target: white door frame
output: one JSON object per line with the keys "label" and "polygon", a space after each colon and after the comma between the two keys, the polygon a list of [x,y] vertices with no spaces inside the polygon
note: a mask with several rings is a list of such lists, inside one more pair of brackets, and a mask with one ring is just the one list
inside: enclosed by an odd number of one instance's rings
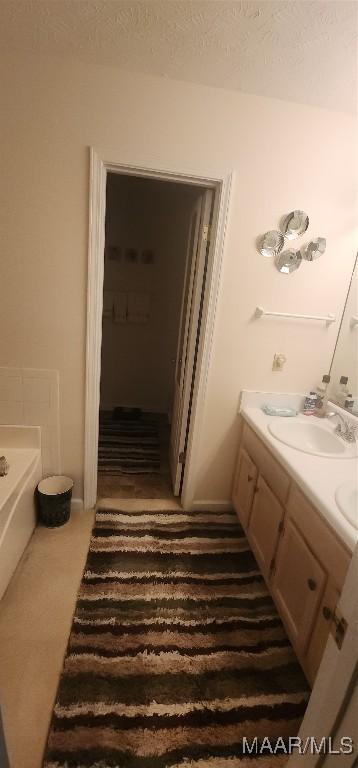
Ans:
{"label": "white door frame", "polygon": [[233,171],[228,168],[216,170],[199,168],[186,172],[170,165],[164,168],[155,159],[153,168],[139,161],[124,162],[118,151],[99,152],[90,147],[89,223],[86,362],[85,409],[84,504],[85,509],[94,507],[97,497],[98,423],[100,392],[103,292],[105,229],[106,177],[108,172],[113,172],[215,188],[213,235],[210,245],[206,289],[206,298],[201,327],[201,348],[198,358],[193,399],[182,499],[183,508],[190,510],[194,501],[196,470],[198,460],[199,440],[204,411],[207,382],[212,350],[215,319],[221,269],[233,181]]}

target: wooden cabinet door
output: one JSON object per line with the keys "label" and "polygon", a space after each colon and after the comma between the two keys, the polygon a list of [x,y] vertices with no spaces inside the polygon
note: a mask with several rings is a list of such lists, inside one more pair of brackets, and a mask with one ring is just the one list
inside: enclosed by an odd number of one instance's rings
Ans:
{"label": "wooden cabinet door", "polygon": [[247,530],[258,472],[254,463],[243,447],[239,450],[238,465],[234,483],[233,496],[233,503],[239,517],[241,523],[246,531]]}
{"label": "wooden cabinet door", "polygon": [[248,534],[249,540],[256,558],[264,576],[269,577],[270,567],[276,551],[280,530],[280,523],[282,522],[284,511],[282,506],[260,474],[257,484],[252,511],[250,518]]}
{"label": "wooden cabinet door", "polygon": [[295,649],[300,657],[304,655],[313,629],[326,581],[326,575],[320,564],[307,545],[299,530],[288,516],[285,524],[285,528],[278,550],[272,588],[273,596]]}

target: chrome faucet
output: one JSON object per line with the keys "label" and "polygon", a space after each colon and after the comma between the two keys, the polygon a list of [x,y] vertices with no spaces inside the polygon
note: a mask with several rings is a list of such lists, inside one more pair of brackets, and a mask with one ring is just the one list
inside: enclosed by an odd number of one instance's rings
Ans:
{"label": "chrome faucet", "polygon": [[344,419],[340,413],[336,411],[326,413],[326,417],[329,418],[338,417],[342,423],[337,424],[335,428],[335,433],[341,437],[345,442],[352,443],[356,441],[356,436],[357,426],[348,420]]}

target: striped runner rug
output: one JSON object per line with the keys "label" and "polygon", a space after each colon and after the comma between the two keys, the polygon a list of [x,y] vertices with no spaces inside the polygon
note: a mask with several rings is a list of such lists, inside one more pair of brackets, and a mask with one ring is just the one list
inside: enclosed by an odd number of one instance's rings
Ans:
{"label": "striped runner rug", "polygon": [[151,474],[160,472],[160,446],[158,426],[155,421],[151,422],[139,420],[130,421],[113,419],[112,415],[101,414],[99,428],[98,465],[99,472],[110,474]]}
{"label": "striped runner rug", "polygon": [[235,513],[185,513],[179,509],[128,512],[123,504],[123,510],[99,509],[97,513],[56,701],[44,762],[44,768],[253,768],[275,768],[287,762],[282,745],[275,756],[264,749],[262,754],[245,754],[244,738],[264,744],[265,737],[285,740],[298,733],[310,692]]}

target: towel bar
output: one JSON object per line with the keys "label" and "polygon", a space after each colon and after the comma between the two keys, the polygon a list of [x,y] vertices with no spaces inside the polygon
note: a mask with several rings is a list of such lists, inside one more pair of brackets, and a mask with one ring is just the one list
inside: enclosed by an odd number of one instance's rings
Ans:
{"label": "towel bar", "polygon": [[284,313],[264,310],[261,306],[256,307],[255,315],[258,319],[263,316],[269,316],[289,318],[298,319],[302,319],[324,321],[328,325],[336,321],[336,319],[334,315],[329,314],[326,316],[308,315],[302,314]]}

